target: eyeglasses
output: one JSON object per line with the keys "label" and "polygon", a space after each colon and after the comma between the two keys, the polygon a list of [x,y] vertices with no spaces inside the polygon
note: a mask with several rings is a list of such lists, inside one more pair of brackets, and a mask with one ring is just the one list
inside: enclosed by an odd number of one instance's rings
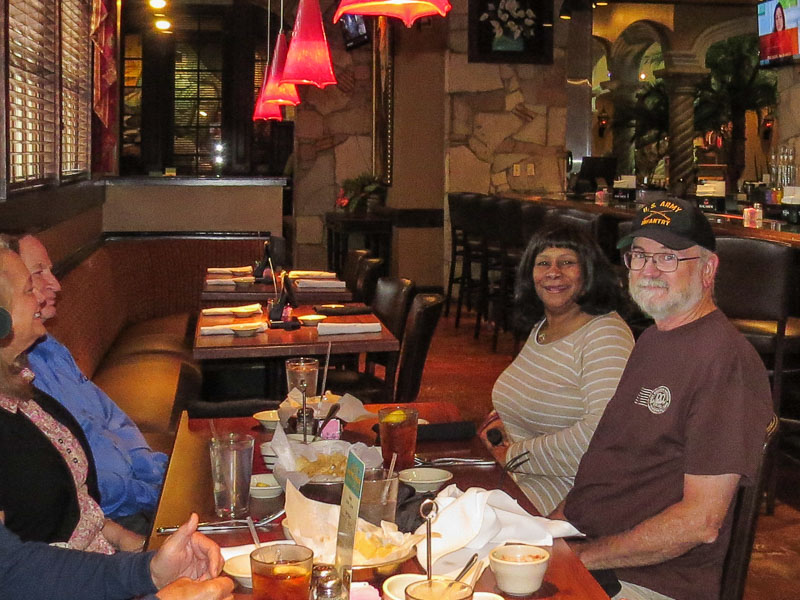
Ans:
{"label": "eyeglasses", "polygon": [[624,254],[624,262],[627,268],[633,271],[638,271],[644,269],[648,259],[652,261],[654,265],[659,271],[667,273],[676,271],[680,262],[699,259],[699,256],[692,257],[680,258],[674,253],[647,253],[639,251],[629,251]]}

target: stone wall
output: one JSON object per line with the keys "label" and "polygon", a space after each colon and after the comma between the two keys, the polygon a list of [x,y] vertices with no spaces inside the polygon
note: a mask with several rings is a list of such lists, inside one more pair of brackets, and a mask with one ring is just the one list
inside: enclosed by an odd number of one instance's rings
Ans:
{"label": "stone wall", "polygon": [[[540,193],[560,193],[565,176],[563,166],[567,110],[565,58],[565,49],[568,27],[556,19],[554,38],[554,63],[548,65],[467,63],[467,0],[455,0],[447,19],[449,24],[446,90],[448,98],[447,149],[448,178],[446,190],[494,193],[512,189]],[[515,163],[521,163],[521,176],[513,176],[512,168]],[[534,164],[534,175],[526,176],[528,163]]]}
{"label": "stone wall", "polygon": [[332,210],[340,182],[371,169],[371,116],[372,112],[371,69],[371,47],[366,45],[351,51],[345,50],[339,25],[331,22],[339,0],[321,0],[324,24],[338,84],[319,89],[313,86],[298,86],[302,103],[297,107],[295,133],[294,212],[295,263],[306,268],[323,268],[327,265],[323,225],[324,213]]}

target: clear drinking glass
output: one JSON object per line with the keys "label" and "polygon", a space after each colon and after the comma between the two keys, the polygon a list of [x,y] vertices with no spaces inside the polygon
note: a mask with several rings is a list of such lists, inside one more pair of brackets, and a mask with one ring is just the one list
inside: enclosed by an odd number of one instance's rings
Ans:
{"label": "clear drinking glass", "polygon": [[255,549],[250,555],[253,592],[252,599],[257,600],[309,600],[313,561],[313,551],[305,546],[290,544],[275,544]]}
{"label": "clear drinking glass", "polygon": [[418,415],[417,409],[401,406],[380,409],[378,415],[381,448],[385,468],[389,468],[393,452],[398,454],[395,466],[396,471],[414,467],[414,457],[416,446]]}
{"label": "clear drinking glass", "polygon": [[364,478],[359,515],[363,519],[379,527],[382,520],[394,523],[396,513],[399,479],[397,469],[393,473],[391,478],[387,478],[388,470],[379,468],[366,470]]}
{"label": "clear drinking glass", "polygon": [[307,397],[312,397],[316,396],[317,383],[319,364],[318,360],[313,358],[295,358],[286,360],[287,391],[290,392],[294,389],[306,392]]}
{"label": "clear drinking glass", "polygon": [[212,481],[216,515],[223,518],[237,518],[248,515],[249,509],[249,493],[253,462],[254,438],[248,435],[231,434],[211,439],[209,446],[210,452]]}

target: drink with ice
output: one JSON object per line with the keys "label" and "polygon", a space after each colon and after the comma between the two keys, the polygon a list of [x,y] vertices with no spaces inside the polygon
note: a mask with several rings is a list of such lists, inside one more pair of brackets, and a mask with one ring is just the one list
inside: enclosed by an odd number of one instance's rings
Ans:
{"label": "drink with ice", "polygon": [[307,397],[312,397],[317,395],[317,383],[319,363],[317,359],[309,358],[298,358],[286,360],[287,391],[290,392],[294,389],[301,391],[306,391]]}
{"label": "drink with ice", "polygon": [[392,407],[379,410],[379,425],[381,449],[385,468],[389,468],[393,452],[398,454],[394,470],[398,471],[413,467],[416,446],[418,414],[416,409],[405,407]]}
{"label": "drink with ice", "polygon": [[313,551],[304,546],[284,544],[277,544],[269,546],[263,546],[253,551],[250,555],[254,600],[309,600],[312,571]]}

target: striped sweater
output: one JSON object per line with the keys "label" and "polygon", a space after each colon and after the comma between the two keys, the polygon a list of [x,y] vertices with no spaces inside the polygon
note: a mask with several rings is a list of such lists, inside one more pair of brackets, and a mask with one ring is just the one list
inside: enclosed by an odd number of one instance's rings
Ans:
{"label": "striped sweater", "polygon": [[614,393],[634,344],[633,337],[627,324],[613,312],[596,317],[569,335],[549,344],[540,344],[535,340],[543,322],[536,325],[521,352],[496,381],[492,394],[493,404],[503,422],[510,444],[506,456],[507,461],[525,451],[530,451],[530,458],[515,470],[517,483],[542,515],[547,515],[558,506],[572,486],[577,469],[606,405]]}

